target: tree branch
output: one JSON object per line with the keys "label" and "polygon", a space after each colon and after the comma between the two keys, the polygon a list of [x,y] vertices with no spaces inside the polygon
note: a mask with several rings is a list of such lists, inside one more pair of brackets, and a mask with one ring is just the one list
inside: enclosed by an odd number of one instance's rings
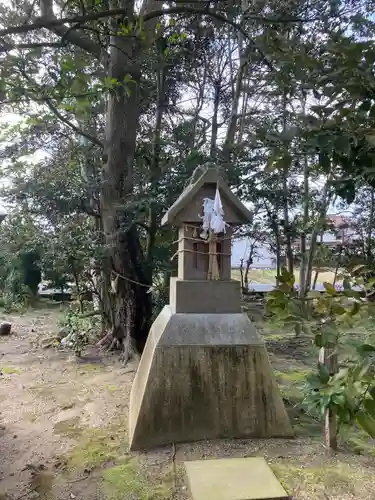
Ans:
{"label": "tree branch", "polygon": [[[24,33],[37,30],[44,28],[50,28],[60,27],[65,24],[72,24],[76,23],[81,24],[91,21],[117,16],[123,16],[127,14],[127,9],[120,8],[110,10],[90,13],[83,15],[70,17],[66,17],[58,19],[50,14],[46,15],[46,9],[43,10],[44,14],[33,23],[9,27],[0,31],[0,36]],[[237,23],[227,18],[223,15],[212,9],[201,9],[185,6],[180,7],[176,6],[165,10],[159,10],[146,13],[143,17],[143,21],[146,22],[160,16],[174,14],[187,14],[206,15],[226,23],[243,32],[248,36],[241,26]],[[284,18],[272,17],[268,18],[255,15],[247,15],[245,19],[254,20],[266,24],[311,22],[311,19],[303,19],[295,17]],[[42,4],[51,3],[51,0],[42,0]]]}
{"label": "tree branch", "polygon": [[[12,34],[19,34],[43,28],[47,28],[78,46],[100,59],[103,53],[103,49],[101,45],[95,43],[80,30],[75,32],[76,28],[86,22],[116,16],[123,16],[127,14],[127,9],[113,9],[105,11],[95,12],[83,15],[58,19],[54,16],[52,6],[52,0],[41,0],[41,6],[42,16],[32,24],[11,27],[0,31],[0,37]],[[271,70],[274,69],[272,65],[259,47],[257,43],[252,40],[241,24],[239,24],[212,9],[198,9],[194,7],[182,6],[178,6],[163,10],[158,10],[147,12],[142,16],[144,23],[164,15],[179,14],[183,14],[202,15],[210,17],[231,26],[236,30],[240,32],[259,53]],[[295,18],[280,19],[278,18],[266,18],[253,15],[248,15],[247,19],[257,20],[264,23],[280,23],[301,22],[301,19]],[[77,27],[73,26],[66,28],[63,24],[77,24]]]}
{"label": "tree branch", "polygon": [[[24,25],[27,26],[32,26],[39,23],[43,24],[43,28],[48,28],[64,40],[67,40],[91,54],[100,59],[103,51],[101,45],[94,42],[81,30],[79,29],[80,23],[79,19],[74,22],[78,25],[67,28],[63,25],[70,22],[64,20],[64,18],[58,19],[55,16],[53,10],[53,0],[40,0],[40,7],[42,16],[32,25]],[[82,17],[86,16],[77,16]]]}
{"label": "tree branch", "polygon": [[63,47],[67,45],[66,41],[63,40],[59,42],[49,42],[31,43],[17,44],[11,45],[3,41],[3,44],[0,48],[0,53],[6,52],[15,49],[24,49],[47,48],[59,48]]}
{"label": "tree branch", "polygon": [[[52,102],[50,98],[42,96],[36,100],[45,103],[49,108],[60,120],[62,122],[68,126],[78,134],[84,137],[94,144],[98,146],[102,149],[104,149],[103,143],[97,138],[86,132],[82,130],[67,119],[58,109]],[[35,83],[27,74],[25,70],[19,67],[19,71],[26,80],[35,86]]]}
{"label": "tree branch", "polygon": [[98,146],[103,150],[104,146],[102,142],[94,136],[82,130],[71,122],[65,117],[60,112],[57,107],[53,104],[49,98],[42,98],[43,101],[49,108],[59,119],[73,130],[78,134],[84,137],[94,144]]}

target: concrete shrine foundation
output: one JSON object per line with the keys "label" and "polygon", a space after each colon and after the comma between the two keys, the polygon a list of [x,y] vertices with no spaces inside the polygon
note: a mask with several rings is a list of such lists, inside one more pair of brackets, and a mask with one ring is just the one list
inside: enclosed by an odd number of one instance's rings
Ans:
{"label": "concrete shrine foundation", "polygon": [[134,450],[177,442],[219,438],[262,437],[291,437],[293,433],[270,363],[264,343],[245,313],[220,314],[194,313],[174,313],[172,306],[165,306],[152,326],[131,391],[129,417],[130,449]]}
{"label": "concrete shrine foundation", "polygon": [[[216,169],[206,168],[197,175],[195,171],[190,182],[162,219],[162,225],[172,224],[178,227],[178,276],[170,280],[170,305],[164,308],[152,326],[131,391],[129,414],[129,433],[131,450],[179,442],[218,438],[263,437],[290,437],[293,433],[278,387],[275,381],[264,343],[245,314],[241,313],[241,296],[240,283],[231,279],[231,241],[234,228],[252,221],[252,214],[233,194]],[[222,233],[214,231],[211,221],[219,221]]]}

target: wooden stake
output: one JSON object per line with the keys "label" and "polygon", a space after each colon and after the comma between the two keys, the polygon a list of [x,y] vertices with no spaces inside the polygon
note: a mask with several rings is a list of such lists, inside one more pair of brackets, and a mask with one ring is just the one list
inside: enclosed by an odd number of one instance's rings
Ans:
{"label": "wooden stake", "polygon": [[218,263],[217,246],[217,239],[211,230],[210,235],[208,240],[209,250],[209,257],[208,280],[220,280],[220,275]]}
{"label": "wooden stake", "polygon": [[[332,410],[328,409],[325,412],[325,442],[327,449],[332,450],[337,450],[337,418],[335,413]],[[338,372],[338,358],[336,350],[333,344],[326,347],[320,348],[319,355],[319,364],[324,365],[327,369],[331,377]]]}

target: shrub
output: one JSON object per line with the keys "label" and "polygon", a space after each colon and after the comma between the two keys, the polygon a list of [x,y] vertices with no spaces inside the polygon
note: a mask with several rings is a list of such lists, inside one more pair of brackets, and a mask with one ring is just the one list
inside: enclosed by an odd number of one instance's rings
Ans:
{"label": "shrub", "polygon": [[89,317],[81,314],[79,304],[75,302],[65,311],[63,317],[59,320],[59,325],[65,330],[67,334],[61,342],[63,346],[73,350],[76,356],[80,357],[83,349],[92,341],[98,332],[99,328],[99,323],[98,318],[93,316]]}

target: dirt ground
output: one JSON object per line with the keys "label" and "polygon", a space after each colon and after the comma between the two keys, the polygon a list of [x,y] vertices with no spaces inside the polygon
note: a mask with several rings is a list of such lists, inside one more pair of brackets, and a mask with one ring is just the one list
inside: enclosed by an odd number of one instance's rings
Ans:
{"label": "dirt ground", "polygon": [[[184,476],[183,461],[206,458],[264,456],[291,496],[299,500],[329,499],[334,500],[373,500],[375,496],[375,467],[374,444],[366,438],[353,436],[351,443],[357,442],[356,450],[345,445],[336,455],[328,456],[322,445],[320,424],[305,420],[291,402],[291,414],[298,436],[292,440],[225,440],[178,445],[143,453],[127,453],[127,417],[129,394],[135,366],[124,367],[113,357],[89,349],[80,364],[68,353],[53,347],[45,347],[46,341],[57,329],[56,323],[59,312],[56,308],[30,312],[23,315],[0,315],[0,321],[7,320],[13,323],[13,334],[7,338],[0,338],[0,478],[0,500],[42,499],[47,500],[155,500],[170,499],[185,500],[189,498]],[[308,369],[302,356],[291,368],[292,350],[277,356],[277,339],[268,344],[280,386],[290,383],[298,393],[296,379]],[[297,346],[303,355],[304,346]]]}

